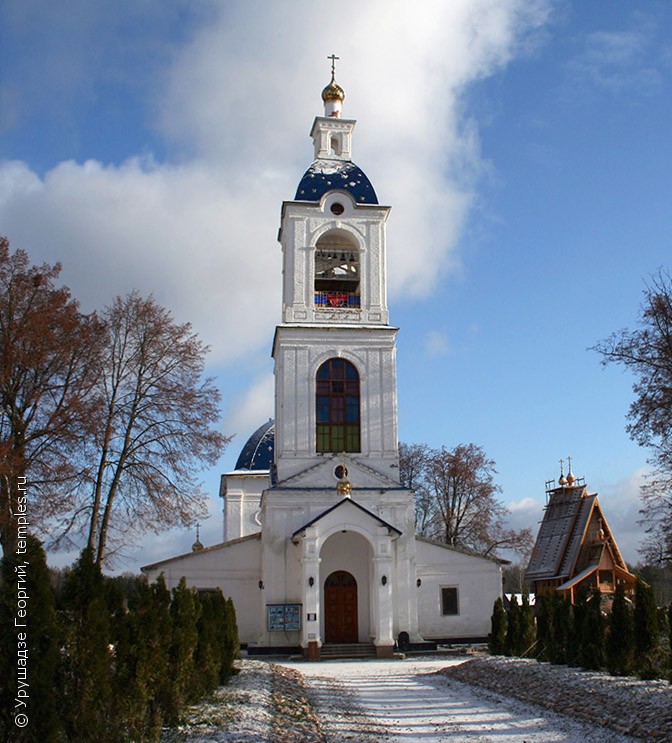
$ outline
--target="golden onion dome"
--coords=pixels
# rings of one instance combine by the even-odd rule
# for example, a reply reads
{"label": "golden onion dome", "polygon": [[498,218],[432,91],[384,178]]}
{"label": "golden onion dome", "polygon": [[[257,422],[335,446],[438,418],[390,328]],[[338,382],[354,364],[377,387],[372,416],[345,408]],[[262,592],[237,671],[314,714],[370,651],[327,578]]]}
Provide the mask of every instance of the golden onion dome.
{"label": "golden onion dome", "polygon": [[331,82],[324,88],[321,95],[323,102],[332,101],[339,101],[343,102],[345,98],[345,94],[343,90],[335,81],[334,77],[332,76]]}

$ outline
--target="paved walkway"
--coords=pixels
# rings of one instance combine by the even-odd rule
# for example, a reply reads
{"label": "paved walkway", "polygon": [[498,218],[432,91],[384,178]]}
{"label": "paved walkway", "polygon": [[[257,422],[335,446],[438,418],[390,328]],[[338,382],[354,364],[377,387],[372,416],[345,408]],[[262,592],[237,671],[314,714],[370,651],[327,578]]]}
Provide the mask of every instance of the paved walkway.
{"label": "paved walkway", "polygon": [[633,739],[605,729],[584,724],[573,719],[435,674],[437,669],[462,660],[450,658],[386,661],[331,661],[315,663],[295,662],[281,664],[294,668],[304,674],[329,740],[337,741],[370,740],[404,743],[431,741],[454,743],[554,743],[574,741],[584,743],[624,743]]}

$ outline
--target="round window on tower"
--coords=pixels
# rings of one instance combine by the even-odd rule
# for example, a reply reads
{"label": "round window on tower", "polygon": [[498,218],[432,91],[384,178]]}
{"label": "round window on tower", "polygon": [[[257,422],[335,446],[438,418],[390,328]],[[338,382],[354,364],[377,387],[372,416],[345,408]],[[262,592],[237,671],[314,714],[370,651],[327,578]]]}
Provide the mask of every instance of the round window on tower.
{"label": "round window on tower", "polygon": [[348,476],[348,471],[346,467],[342,465],[338,465],[334,470],[334,474],[336,478],[340,480]]}
{"label": "round window on tower", "polygon": [[343,214],[344,210],[344,206],[340,203],[336,202],[332,204],[330,208],[331,212],[335,215],[339,215]]}

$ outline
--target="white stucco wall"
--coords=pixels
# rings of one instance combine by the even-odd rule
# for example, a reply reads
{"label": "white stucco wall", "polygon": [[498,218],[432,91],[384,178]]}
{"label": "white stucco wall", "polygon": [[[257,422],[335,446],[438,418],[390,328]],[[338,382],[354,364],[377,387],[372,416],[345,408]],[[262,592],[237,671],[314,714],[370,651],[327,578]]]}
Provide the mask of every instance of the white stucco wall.
{"label": "white stucco wall", "polygon": [[240,643],[256,642],[261,632],[264,620],[263,593],[258,586],[261,575],[261,540],[259,535],[253,537],[181,556],[142,568],[150,581],[155,581],[162,573],[169,589],[176,587],[182,576],[186,578],[188,585],[199,589],[220,588],[224,596],[233,600],[236,611]]}
{"label": "white stucco wall", "polygon": [[[283,323],[354,324],[387,324],[389,319],[385,282],[386,268],[385,244],[386,240],[385,223],[391,208],[385,206],[355,204],[350,194],[340,191],[326,193],[321,201],[312,203],[288,201],[283,203],[279,237],[283,252]],[[360,257],[360,282],[361,306],[358,310],[342,309],[335,311],[314,306],[314,254],[317,241],[329,231],[341,231],[357,247]],[[330,208],[335,201],[344,206],[344,212],[336,218]]]}
{"label": "white stucco wall", "polygon": [[223,515],[223,525],[224,541],[231,541],[258,532],[261,528],[258,516],[261,506],[261,498],[263,491],[270,486],[270,474],[265,471],[234,471],[221,476],[220,495],[224,500]]}
{"label": "white stucco wall", "polygon": [[276,427],[275,436],[275,453],[278,481],[282,482],[312,466],[323,458],[316,451],[316,373],[321,364],[330,358],[343,357],[356,367],[360,380],[361,451],[352,456],[391,478],[398,478],[397,394],[396,381],[396,327],[311,327],[278,326],[274,342]]}
{"label": "white stucco wall", "polygon": [[[492,560],[469,555],[444,547],[416,539],[417,576],[421,581],[421,586],[417,588],[419,632],[426,640],[439,639],[475,638],[486,637],[490,631],[490,620],[495,599],[501,596],[502,588],[501,566]],[[442,587],[458,587],[458,615],[442,616],[441,591]]]}

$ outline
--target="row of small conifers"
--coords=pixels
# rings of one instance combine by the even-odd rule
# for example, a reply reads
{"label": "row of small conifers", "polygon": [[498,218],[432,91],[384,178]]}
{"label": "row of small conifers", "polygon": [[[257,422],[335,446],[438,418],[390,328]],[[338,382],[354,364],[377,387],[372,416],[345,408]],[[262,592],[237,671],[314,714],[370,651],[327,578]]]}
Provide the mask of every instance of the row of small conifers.
{"label": "row of small conifers", "polygon": [[537,596],[535,608],[530,606],[527,596],[523,595],[521,605],[513,601],[507,611],[501,599],[496,600],[492,617],[492,629],[489,641],[491,654],[535,658],[555,664],[564,664],[591,670],[604,670],[618,676],[637,675],[644,679],[665,678],[672,680],[672,605],[666,608],[657,609],[653,590],[639,579],[633,602],[627,599],[622,586],[617,586],[610,613],[604,613],[603,597],[598,592],[580,594],[573,603],[558,592]]}
{"label": "row of small conifers", "polygon": [[[0,741],[74,741],[102,743],[122,741],[159,741],[163,725],[176,723],[185,707],[208,694],[233,674],[233,660],[239,653],[234,605],[218,591],[199,595],[183,581],[170,593],[162,579],[151,585],[136,579],[127,598],[121,592],[118,581],[102,576],[89,551],[84,551],[59,590],[54,590],[41,545],[31,537],[27,553],[19,562],[26,563],[27,625],[25,629],[27,653],[19,654],[14,630],[17,603],[16,560],[3,559],[0,596]],[[23,729],[16,726],[15,713],[20,687],[29,695],[23,697],[28,723]],[[27,675],[21,671],[23,657],[27,662]],[[28,686],[20,686],[26,676]]]}

